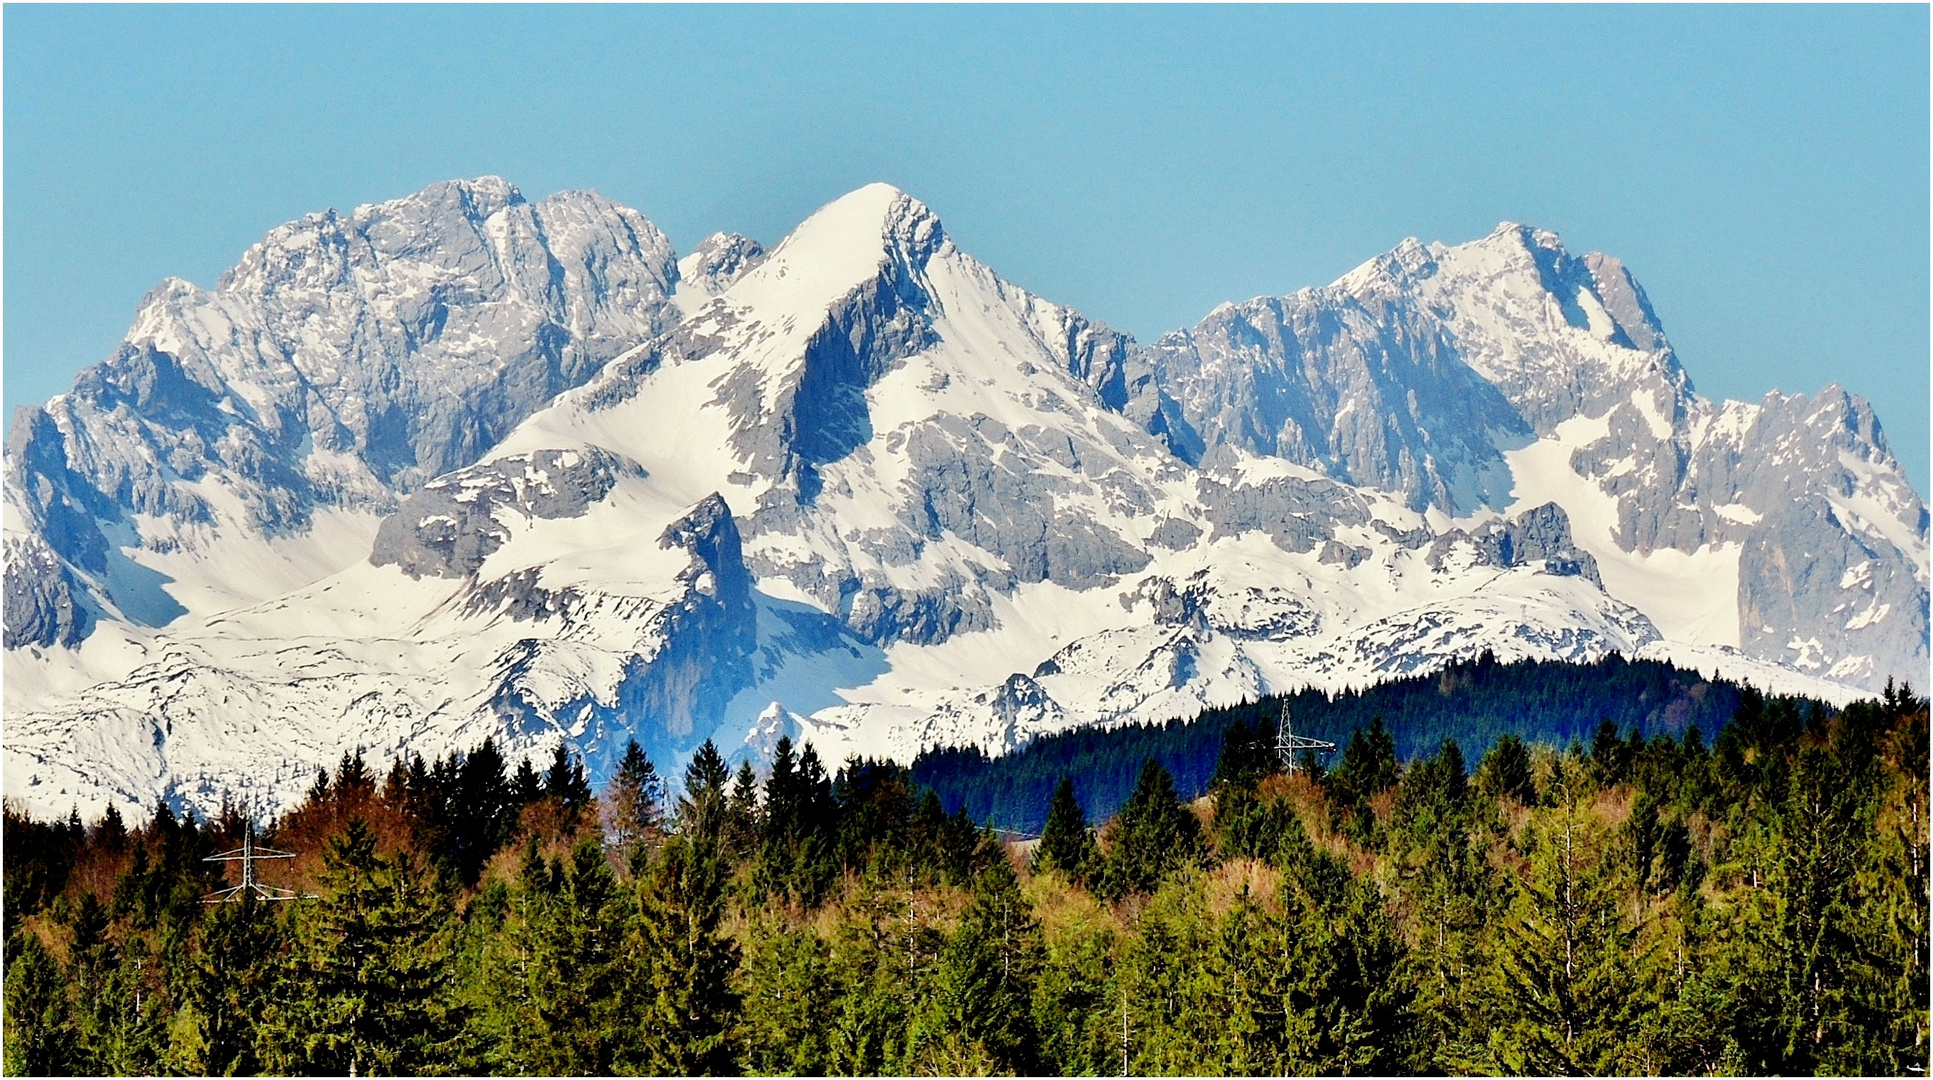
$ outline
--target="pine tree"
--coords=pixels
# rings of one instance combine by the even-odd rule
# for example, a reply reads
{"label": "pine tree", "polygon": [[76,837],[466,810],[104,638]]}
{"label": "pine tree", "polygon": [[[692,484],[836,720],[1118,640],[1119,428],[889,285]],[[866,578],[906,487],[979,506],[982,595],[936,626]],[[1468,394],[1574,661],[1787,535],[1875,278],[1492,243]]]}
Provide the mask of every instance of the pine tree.
{"label": "pine tree", "polygon": [[1007,862],[1001,858],[991,861],[975,883],[972,898],[956,929],[943,946],[908,1028],[909,1055],[919,1070],[958,1075],[981,1063],[990,1063],[999,1071],[1026,1075],[1037,1071],[1036,1036],[1029,1007],[1041,963],[1040,930]]}
{"label": "pine tree", "polygon": [[633,1057],[618,1061],[618,1068],[657,1075],[713,1075],[734,1072],[733,1021],[740,1005],[731,984],[738,960],[737,946],[719,931],[725,913],[723,867],[715,840],[677,836],[668,842],[645,879],[631,927],[641,977],[631,990],[640,1007],[639,1044]]}
{"label": "pine tree", "polygon": [[727,826],[724,831],[727,850],[735,857],[743,858],[753,851],[758,836],[760,822],[756,780],[750,761],[742,761],[727,801]]}
{"label": "pine tree", "polygon": [[631,739],[607,788],[602,804],[606,817],[606,827],[618,849],[628,855],[635,845],[661,832],[663,787],[654,765],[635,739]]}
{"label": "pine tree", "polygon": [[577,823],[590,804],[591,792],[581,759],[571,755],[561,740],[555,748],[552,762],[544,777],[544,793],[547,798],[555,799],[564,813],[564,826],[567,832],[574,831]]}
{"label": "pine tree", "polygon": [[197,949],[186,971],[185,992],[193,1011],[195,1053],[192,1060],[176,1060],[179,1068],[210,1075],[256,1074],[263,1070],[256,1052],[258,1039],[257,1026],[266,1007],[278,992],[275,982],[285,962],[287,942],[274,908],[245,890],[237,901],[211,906],[202,920]]}
{"label": "pine tree", "polygon": [[519,760],[515,776],[510,782],[510,790],[511,800],[519,807],[526,806],[543,798],[543,784],[542,779],[527,756]]}
{"label": "pine tree", "polygon": [[71,1023],[63,973],[57,960],[44,948],[37,935],[29,933],[8,949],[11,958],[4,981],[5,1003],[4,1071],[9,1075],[60,1075],[73,1073]]}
{"label": "pine tree", "polygon": [[517,886],[505,932],[513,952],[501,977],[505,991],[498,1000],[508,1011],[502,1060],[512,1071],[533,1075],[609,1075],[635,1038],[635,1024],[624,1013],[624,988],[629,969],[638,959],[623,953],[623,927],[617,901],[618,887],[597,841],[585,838],[574,847],[568,863],[540,873],[527,870]]}
{"label": "pine tree", "polygon": [[1477,1029],[1488,1033],[1474,1066],[1481,1071],[1559,1074],[1627,1072],[1625,1046],[1646,1003],[1639,998],[1633,971],[1635,936],[1619,916],[1615,880],[1603,836],[1583,810],[1589,788],[1579,759],[1560,759],[1551,786],[1556,807],[1543,815],[1528,840],[1529,876],[1520,883],[1482,988],[1488,999],[1487,1022]]}
{"label": "pine tree", "polygon": [[744,936],[746,943],[739,984],[743,1009],[740,1040],[743,1072],[753,1075],[831,1075],[827,1020],[833,1014],[836,989],[833,979],[831,949],[810,926],[790,928],[782,917],[769,916],[751,923]]}
{"label": "pine tree", "polygon": [[1098,856],[1098,849],[1075,795],[1071,778],[1063,777],[1056,788],[1035,858],[1037,867],[1056,870],[1077,881],[1092,867]]}
{"label": "pine tree", "polygon": [[1508,797],[1528,806],[1538,801],[1532,775],[1530,754],[1522,739],[1514,734],[1504,734],[1478,766],[1478,789],[1490,797]]}
{"label": "pine tree", "polygon": [[[691,838],[716,842],[723,834],[727,798],[726,784],[731,777],[727,766],[711,740],[707,739],[698,749],[685,771],[684,790],[678,800],[678,820],[680,832]],[[781,745],[789,747],[789,741],[782,737]]]}
{"label": "pine tree", "polygon": [[1275,771],[1276,764],[1272,750],[1261,734],[1242,720],[1237,718],[1229,727],[1223,737],[1222,748],[1211,783],[1215,786],[1251,787],[1263,778]]}
{"label": "pine tree", "polygon": [[1151,757],[1144,765],[1134,793],[1113,822],[1110,832],[1112,844],[1098,887],[1102,895],[1117,897],[1132,893],[1153,891],[1166,873],[1196,860],[1202,853],[1201,825],[1192,812],[1178,801],[1171,775]]}
{"label": "pine tree", "polygon": [[447,900],[407,856],[378,854],[373,834],[361,818],[351,818],[343,835],[331,838],[325,849],[322,899],[303,912],[299,950],[290,998],[269,1010],[267,1072],[317,1072],[345,1075],[398,1074],[456,1067],[463,1017],[450,1000],[450,913]]}

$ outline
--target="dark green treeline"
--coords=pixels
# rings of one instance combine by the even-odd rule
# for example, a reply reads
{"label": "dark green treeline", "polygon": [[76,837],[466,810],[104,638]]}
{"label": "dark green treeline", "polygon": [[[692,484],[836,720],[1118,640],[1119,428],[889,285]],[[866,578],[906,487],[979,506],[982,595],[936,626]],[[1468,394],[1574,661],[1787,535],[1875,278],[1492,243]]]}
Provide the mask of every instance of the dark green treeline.
{"label": "dark green treeline", "polygon": [[1131,793],[1143,762],[1152,756],[1171,773],[1179,790],[1190,798],[1207,792],[1226,731],[1235,723],[1272,730],[1284,707],[1290,709],[1296,733],[1342,744],[1377,717],[1387,717],[1400,760],[1431,756],[1445,739],[1454,739],[1467,753],[1480,757],[1504,734],[1559,747],[1590,740],[1604,722],[1645,735],[1680,737],[1690,726],[1716,733],[1739,707],[1741,686],[1659,661],[1630,661],[1614,653],[1590,664],[1527,660],[1502,664],[1487,652],[1475,660],[1454,663],[1440,671],[1331,695],[1315,689],[1207,712],[1192,720],[1109,729],[1077,729],[1039,739],[1013,753],[990,759],[977,749],[937,748],[923,753],[913,766],[915,781],[938,792],[947,810],[964,808],[973,819],[1030,835],[1042,828],[1050,794],[1063,777],[1076,777],[1076,797],[1092,821],[1111,817]]}
{"label": "dark green treeline", "polygon": [[8,1074],[869,1073],[1906,1073],[1928,1065],[1927,704],[1907,691],[1840,710],[1746,692],[1709,744],[1697,727],[1652,735],[1607,721],[1563,749],[1504,735],[1472,767],[1453,739],[1405,762],[1402,736],[1372,718],[1328,767],[1278,772],[1265,725],[1224,724],[1205,798],[1187,803],[1167,769],[1144,757],[1115,816],[1095,835],[1066,783],[1042,795],[1038,845],[1003,845],[891,764],[850,761],[832,776],[812,752],[784,745],[763,781],[703,748],[671,798],[642,752],[627,753],[610,787],[593,797],[577,761],[511,770],[493,747],[376,776],[348,757],[261,839],[302,854],[262,874],[315,899],[202,905],[223,880],[204,856],[240,842],[237,817],[37,823],[9,811],[5,821],[5,1066]]}

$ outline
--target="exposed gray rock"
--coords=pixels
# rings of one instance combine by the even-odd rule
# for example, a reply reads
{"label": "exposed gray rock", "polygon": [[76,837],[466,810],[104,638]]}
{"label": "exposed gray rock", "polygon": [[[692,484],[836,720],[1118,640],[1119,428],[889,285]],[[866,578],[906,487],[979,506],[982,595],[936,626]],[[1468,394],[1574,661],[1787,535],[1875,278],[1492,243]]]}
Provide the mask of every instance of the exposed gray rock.
{"label": "exposed gray rock", "polygon": [[1260,483],[1235,486],[1205,474],[1196,486],[1206,519],[1215,526],[1211,539],[1254,531],[1266,532],[1279,547],[1292,552],[1309,552],[1333,537],[1335,526],[1362,526],[1372,521],[1368,506],[1360,495],[1332,481],[1277,477]]}
{"label": "exposed gray rock", "polygon": [[[563,192],[532,204],[499,177],[437,184],[406,199],[306,217],[270,232],[208,291],[172,278],[145,297],[128,338],[109,359],[81,373],[72,390],[17,423],[20,445],[9,447],[9,483],[24,492],[30,527],[94,589],[111,588],[98,570],[101,528],[115,528],[142,545],[133,514],[164,516],[178,524],[211,523],[212,511],[188,485],[213,478],[240,503],[243,518],[222,528],[268,536],[300,534],[319,508],[384,509],[425,481],[476,460],[515,425],[562,390],[580,384],[625,348],[670,324],[666,295],[676,273],[668,240],[642,216],[589,192]],[[108,597],[121,610],[141,607],[125,597]]]}
{"label": "exposed gray rock", "polygon": [[997,690],[991,703],[995,716],[1001,724],[1009,744],[1013,744],[1016,733],[1032,728],[1049,727],[1058,722],[1065,711],[1036,680],[1023,673],[1013,673]]}
{"label": "exposed gray rock", "polygon": [[[572,739],[584,752],[590,773],[606,777],[629,738],[636,738],[647,751],[665,761],[689,750],[700,735],[717,729],[726,703],[753,680],[752,657],[758,643],[751,577],[743,562],[740,537],[727,504],[715,492],[666,529],[659,540],[660,547],[689,551],[691,561],[678,578],[678,599],[643,618],[640,639],[658,642],[657,649],[630,657],[613,704],[590,699],[548,709],[556,715],[576,717],[582,731]],[[492,678],[500,688],[491,705],[511,730],[542,730],[546,711],[524,680],[543,669],[546,650],[557,647],[554,639],[519,641],[500,657]],[[503,593],[513,595],[521,583],[505,580]]]}
{"label": "exposed gray rock", "polygon": [[1606,310],[1616,322],[1616,335],[1612,340],[1640,350],[1653,351],[1668,348],[1661,322],[1654,311],[1644,290],[1618,258],[1594,252],[1585,254],[1582,260],[1596,293]]}
{"label": "exposed gray rock", "polygon": [[1318,558],[1321,563],[1336,564],[1352,569],[1360,564],[1373,554],[1371,549],[1342,543],[1332,539],[1325,543]]}
{"label": "exposed gray rock", "polygon": [[1928,663],[1928,594],[1909,563],[1894,545],[1870,542],[1840,519],[1826,498],[1797,498],[1769,514],[1751,532],[1740,555],[1739,592],[1741,644],[1748,655],[1776,660],[1803,671],[1870,687],[1891,678],[1923,683]]}
{"label": "exposed gray rock", "polygon": [[396,565],[412,577],[434,576],[460,578],[473,574],[510,535],[497,518],[505,509],[532,518],[556,519],[580,516],[609,493],[621,475],[642,476],[642,469],[614,454],[594,448],[586,450],[547,450],[486,461],[440,477],[417,491],[380,525],[370,558],[374,566]]}
{"label": "exposed gray rock", "polygon": [[64,566],[38,537],[31,536],[21,539],[9,538],[5,546],[4,611],[4,644],[6,648],[74,646],[85,638],[93,618],[81,596],[85,595]]}
{"label": "exposed gray rock", "polygon": [[1148,555],[1105,527],[1083,517],[1067,517],[1056,512],[1055,497],[1073,482],[1033,467],[1024,455],[998,452],[1019,443],[1013,433],[986,417],[967,422],[944,416],[907,434],[906,450],[913,467],[907,486],[924,497],[909,509],[908,527],[932,540],[949,532],[1004,559],[1019,583],[1051,579],[1078,589],[1110,582],[1121,574],[1136,572],[1148,563]]}
{"label": "exposed gray rock", "polygon": [[[1240,641],[1285,641],[1319,632],[1322,618],[1309,604],[1280,588],[1245,587],[1230,594],[1214,583],[1209,570],[1200,570],[1181,583],[1159,575],[1142,580],[1132,596],[1123,596],[1123,605],[1130,607],[1139,602],[1151,603],[1157,625],[1183,627],[1197,634],[1219,633]],[[1061,670],[1058,663],[1053,664],[1052,673]]]}
{"label": "exposed gray rock", "polygon": [[1219,308],[1191,330],[1166,335],[1145,350],[1163,391],[1171,397],[1202,446],[1201,454],[1223,444],[1294,461],[1349,483],[1402,492],[1414,509],[1436,504],[1462,513],[1507,497],[1507,472],[1498,453],[1495,435],[1523,438],[1530,430],[1502,395],[1462,363],[1445,331],[1422,312],[1391,305],[1372,311],[1357,297],[1333,291],[1304,290],[1288,297],[1269,297]]}
{"label": "exposed gray rock", "polygon": [[757,241],[735,233],[719,232],[707,237],[677,263],[680,289],[692,289],[704,296],[714,296],[724,291],[739,278],[764,261],[767,253]]}
{"label": "exposed gray rock", "polygon": [[1485,564],[1505,568],[1542,560],[1547,572],[1562,576],[1581,576],[1602,587],[1595,558],[1574,544],[1566,513],[1556,503],[1547,503],[1507,520],[1490,522],[1472,532],[1454,530],[1437,538],[1425,560],[1433,569],[1441,566],[1447,553],[1461,543],[1471,543]]}
{"label": "exposed gray rock", "polygon": [[1178,551],[1184,550],[1193,545],[1202,534],[1200,529],[1186,520],[1171,517],[1163,520],[1147,540],[1150,545]]}
{"label": "exposed gray rock", "polygon": [[492,581],[478,583],[465,597],[464,614],[472,615],[495,611],[516,621],[537,621],[549,619],[562,619],[568,621],[583,602],[582,594],[576,589],[549,590],[540,586],[541,568],[529,568]]}

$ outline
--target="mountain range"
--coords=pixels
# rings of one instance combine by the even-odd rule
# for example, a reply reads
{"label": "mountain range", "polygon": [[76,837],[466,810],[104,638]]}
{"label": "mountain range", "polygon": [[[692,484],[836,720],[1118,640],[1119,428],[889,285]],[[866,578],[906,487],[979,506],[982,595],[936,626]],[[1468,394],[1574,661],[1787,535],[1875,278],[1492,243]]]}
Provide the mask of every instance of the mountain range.
{"label": "mountain range", "polygon": [[1554,234],[1513,223],[1457,247],[1407,240],[1327,286],[1229,304],[1148,345],[1017,287],[959,249],[929,207],[880,183],[826,205],[770,250],[743,236],[716,234],[682,257],[646,217],[590,192],[529,200],[492,176],[276,228],[208,290],[172,278],[147,294],[122,345],[57,398],[15,416],[5,450],[5,793],[41,815],[241,800],[281,808],[348,749],[382,763],[498,741],[515,758],[566,741],[602,776],[631,737],[668,765],[709,737],[732,756],[763,757],[782,734],[811,741],[828,760],[970,744],[996,754],[1069,727],[1167,719],[1272,693],[1358,686],[1481,655],[1591,661],[1616,651],[1841,702],[1928,669],[1928,516],[1865,401],[1833,385],[1814,395],[1716,403],[1697,395],[1641,285],[1615,257],[1571,254]]}

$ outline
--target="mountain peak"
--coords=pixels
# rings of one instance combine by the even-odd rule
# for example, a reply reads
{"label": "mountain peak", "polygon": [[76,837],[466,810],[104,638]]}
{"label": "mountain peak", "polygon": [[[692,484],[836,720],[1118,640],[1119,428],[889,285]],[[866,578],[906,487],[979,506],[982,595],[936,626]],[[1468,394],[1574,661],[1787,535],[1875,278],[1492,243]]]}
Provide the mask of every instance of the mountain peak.
{"label": "mountain peak", "polygon": [[927,206],[891,185],[874,182],[821,207],[775,247],[768,259],[734,284],[729,293],[741,301],[825,304],[834,302],[875,276],[891,262],[920,268],[947,240],[939,219]]}
{"label": "mountain peak", "polygon": [[838,198],[813,214],[781,245],[781,252],[789,245],[851,244],[864,246],[870,255],[876,242],[884,254],[900,254],[923,262],[945,237],[939,218],[923,203],[888,183],[874,182]]}

